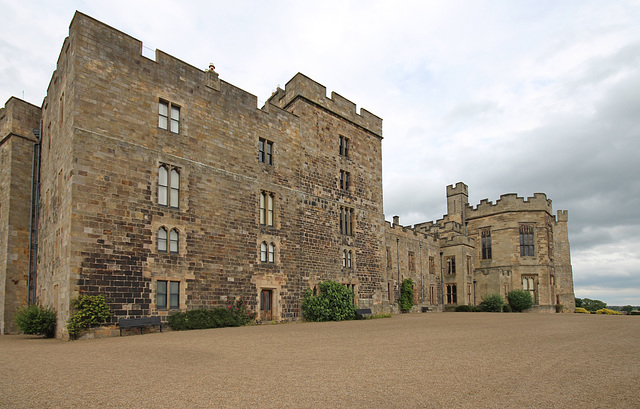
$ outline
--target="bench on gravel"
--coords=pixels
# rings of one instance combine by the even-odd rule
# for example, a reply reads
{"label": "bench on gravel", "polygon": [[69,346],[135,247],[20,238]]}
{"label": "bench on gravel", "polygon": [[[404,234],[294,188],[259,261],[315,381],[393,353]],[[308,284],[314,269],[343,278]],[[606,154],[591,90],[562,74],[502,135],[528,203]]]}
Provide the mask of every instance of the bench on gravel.
{"label": "bench on gravel", "polygon": [[130,328],[140,328],[141,334],[143,334],[143,327],[156,326],[156,325],[160,327],[160,332],[162,332],[162,324],[161,320],[159,316],[152,317],[132,318],[123,318],[119,319],[120,336],[122,336],[122,330]]}
{"label": "bench on gravel", "polygon": [[356,314],[361,317],[370,316],[372,315],[372,312],[370,308],[365,308],[367,309],[356,309]]}

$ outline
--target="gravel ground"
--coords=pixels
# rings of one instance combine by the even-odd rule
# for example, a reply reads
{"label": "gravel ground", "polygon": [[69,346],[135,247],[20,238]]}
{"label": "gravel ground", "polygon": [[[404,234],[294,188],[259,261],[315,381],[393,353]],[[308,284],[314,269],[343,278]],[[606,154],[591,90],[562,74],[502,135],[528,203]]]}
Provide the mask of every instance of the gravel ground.
{"label": "gravel ground", "polygon": [[0,407],[40,408],[61,407],[131,407],[332,408],[640,408],[640,317],[569,314],[428,313],[396,316],[390,319],[345,322],[268,325],[183,332],[170,332],[70,342],[22,336],[0,336]]}

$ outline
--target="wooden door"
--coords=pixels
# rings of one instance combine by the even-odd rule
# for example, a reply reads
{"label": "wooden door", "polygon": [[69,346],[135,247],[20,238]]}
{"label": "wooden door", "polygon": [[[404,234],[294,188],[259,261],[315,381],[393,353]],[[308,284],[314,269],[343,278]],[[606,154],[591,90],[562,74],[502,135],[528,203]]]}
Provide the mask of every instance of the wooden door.
{"label": "wooden door", "polygon": [[260,302],[260,316],[261,320],[265,321],[269,321],[273,320],[273,291],[269,289],[264,289],[261,291]]}

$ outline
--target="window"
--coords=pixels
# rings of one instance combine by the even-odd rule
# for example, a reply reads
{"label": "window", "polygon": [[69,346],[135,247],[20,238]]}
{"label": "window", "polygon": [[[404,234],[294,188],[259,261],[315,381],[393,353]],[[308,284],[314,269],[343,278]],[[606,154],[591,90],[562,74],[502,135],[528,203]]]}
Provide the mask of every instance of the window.
{"label": "window", "polygon": [[353,216],[354,210],[350,208],[340,206],[340,233],[344,235],[353,236]]}
{"label": "window", "polygon": [[339,153],[340,155],[345,157],[349,157],[349,139],[343,136],[339,136]]}
{"label": "window", "polygon": [[429,258],[429,274],[435,274],[435,265],[434,258],[435,257],[431,256]]}
{"label": "window", "polygon": [[273,142],[267,140],[263,138],[259,138],[259,153],[258,157],[259,161],[266,164],[271,165],[273,164]]}
{"label": "window", "polygon": [[457,286],[454,284],[447,284],[446,287],[446,303],[449,304],[457,304]]}
{"label": "window", "polygon": [[519,230],[520,236],[520,255],[523,257],[534,256],[533,225],[521,225]]}
{"label": "window", "polygon": [[350,182],[350,173],[346,171],[342,170],[340,172],[340,183],[339,185],[341,190],[349,190]]}
{"label": "window", "polygon": [[167,206],[174,208],[179,208],[180,174],[178,168],[177,168],[164,164],[158,168],[158,205]]}
{"label": "window", "polygon": [[536,294],[535,285],[536,285],[534,276],[523,276],[522,279],[523,291],[527,291],[531,294],[534,301],[535,303],[536,298]]}
{"label": "window", "polygon": [[409,271],[415,272],[415,253],[411,251],[409,252],[408,253],[408,267]]}
{"label": "window", "polygon": [[168,304],[169,309],[178,309],[180,305],[180,282],[174,281],[161,281],[157,281],[156,302],[158,309],[166,309]]}
{"label": "window", "polygon": [[390,247],[387,247],[386,249],[387,267],[388,268],[392,268],[392,262],[391,251]]}
{"label": "window", "polygon": [[266,241],[261,243],[260,254],[260,261],[263,263],[274,263],[275,261],[275,243],[269,243],[268,245]]}
{"label": "window", "polygon": [[448,256],[446,259],[446,274],[456,274],[455,260],[455,256]]}
{"label": "window", "polygon": [[482,258],[483,260],[492,259],[491,242],[491,233],[490,229],[483,229],[481,232],[482,254]]}
{"label": "window", "polygon": [[433,284],[432,286],[431,284],[429,292],[429,296],[430,304],[438,304],[436,298],[436,288]]}
{"label": "window", "polygon": [[352,252],[350,249],[347,253],[347,268],[352,268]]}
{"label": "window", "polygon": [[466,260],[467,258],[467,274],[470,275],[471,275],[472,267],[471,269],[472,260],[471,256],[467,255]]}
{"label": "window", "polygon": [[180,107],[177,106],[165,101],[159,101],[159,121],[158,126],[162,129],[169,130],[174,133],[179,133],[180,119]]}
{"label": "window", "polygon": [[269,192],[261,192],[260,199],[260,225],[273,226],[274,222],[274,194]]}
{"label": "window", "polygon": [[347,256],[347,252],[348,251],[344,250],[342,252],[342,267],[345,268],[347,264],[347,260],[346,262]]}
{"label": "window", "polygon": [[169,251],[172,253],[178,253],[179,234],[177,230],[175,228],[170,231],[169,240]]}
{"label": "window", "polygon": [[157,243],[158,251],[161,252],[167,252],[167,230],[163,227],[162,227],[158,230],[157,237]]}

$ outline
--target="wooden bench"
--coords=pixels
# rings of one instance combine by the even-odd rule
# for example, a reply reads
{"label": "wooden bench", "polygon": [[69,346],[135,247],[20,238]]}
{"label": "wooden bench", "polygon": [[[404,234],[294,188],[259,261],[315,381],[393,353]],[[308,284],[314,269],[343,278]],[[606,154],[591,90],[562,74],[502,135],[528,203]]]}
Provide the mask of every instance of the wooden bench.
{"label": "wooden bench", "polygon": [[370,316],[372,315],[372,312],[370,308],[365,308],[367,309],[356,309],[356,314],[361,317]]}
{"label": "wooden bench", "polygon": [[122,336],[122,329],[133,328],[140,328],[141,334],[143,334],[143,328],[145,327],[158,325],[160,328],[160,332],[162,332],[162,324],[161,320],[159,316],[152,317],[132,318],[123,318],[119,319],[120,336]]}

